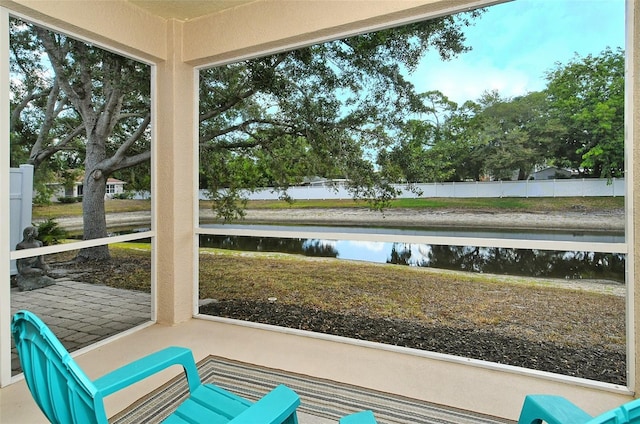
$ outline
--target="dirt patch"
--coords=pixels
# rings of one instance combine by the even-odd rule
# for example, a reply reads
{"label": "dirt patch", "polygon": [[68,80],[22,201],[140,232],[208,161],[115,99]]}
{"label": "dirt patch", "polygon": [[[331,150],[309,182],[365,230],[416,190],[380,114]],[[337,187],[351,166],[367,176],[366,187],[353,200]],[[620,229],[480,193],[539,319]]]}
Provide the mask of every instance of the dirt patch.
{"label": "dirt patch", "polygon": [[[588,210],[556,211],[511,212],[486,210],[413,209],[390,209],[383,212],[375,211],[365,208],[306,208],[302,209],[247,209],[245,219],[235,222],[241,224],[279,224],[386,227],[407,228],[437,228],[442,227],[471,228],[531,229],[624,232],[624,210],[619,209],[594,211]],[[150,211],[133,211],[129,212],[108,213],[106,217],[108,228],[115,229],[123,227],[150,226],[151,216]],[[66,231],[79,231],[83,229],[82,216],[60,216],[55,219]],[[220,223],[215,217],[212,208],[199,210],[199,219],[201,224]],[[40,222],[44,219],[34,219],[34,222]]]}
{"label": "dirt patch", "polygon": [[[521,212],[450,210],[406,209],[390,209],[383,212],[374,211],[364,208],[308,208],[306,209],[248,209],[244,220],[237,223],[268,224],[279,223],[315,225],[371,226],[429,228],[438,227],[527,229],[601,231],[624,231],[624,210],[594,211],[575,211]],[[201,223],[215,222],[213,210],[201,209],[200,214]]]}

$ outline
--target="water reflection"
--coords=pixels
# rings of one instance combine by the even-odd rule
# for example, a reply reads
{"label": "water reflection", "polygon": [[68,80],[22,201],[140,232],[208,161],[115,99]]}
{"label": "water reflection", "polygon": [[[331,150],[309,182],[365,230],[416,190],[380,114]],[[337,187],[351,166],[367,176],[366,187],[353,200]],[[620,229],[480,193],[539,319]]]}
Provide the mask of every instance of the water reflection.
{"label": "water reflection", "polygon": [[624,283],[625,258],[623,254],[575,251],[574,252],[488,247],[427,245],[422,244],[350,241],[295,238],[286,239],[259,237],[200,235],[200,246],[246,251],[279,252],[315,256],[396,264],[485,273],[555,278],[580,279],[606,279]]}
{"label": "water reflection", "polygon": [[284,231],[330,232],[353,233],[369,233],[374,229],[376,234],[407,235],[411,236],[450,237],[496,239],[546,240],[551,241],[566,241],[587,243],[591,242],[598,243],[625,243],[624,232],[608,231],[582,231],[570,230],[556,231],[513,229],[484,229],[476,228],[472,229],[456,227],[427,228],[357,227],[352,227],[277,225],[211,224],[202,226],[208,228],[247,229],[258,231],[271,231],[275,230]]}

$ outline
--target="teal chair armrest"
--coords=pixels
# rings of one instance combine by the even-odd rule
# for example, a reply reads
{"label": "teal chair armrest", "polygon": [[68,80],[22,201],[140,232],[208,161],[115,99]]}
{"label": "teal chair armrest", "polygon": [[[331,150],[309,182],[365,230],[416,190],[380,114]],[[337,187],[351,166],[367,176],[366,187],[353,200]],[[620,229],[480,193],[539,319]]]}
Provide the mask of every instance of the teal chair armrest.
{"label": "teal chair armrest", "polygon": [[283,423],[290,424],[297,424],[296,410],[300,402],[300,398],[294,391],[283,385],[279,385],[229,422],[229,424],[256,424],[254,423],[269,424]]}
{"label": "teal chair armrest", "polygon": [[186,374],[190,392],[193,392],[201,383],[194,360],[192,352],[188,349],[180,347],[169,347],[155,352],[119,368],[99,378],[93,382],[96,387],[102,396],[107,396],[174,365],[179,365],[183,367]]}
{"label": "teal chair armrest", "polygon": [[377,422],[372,411],[366,410],[343,417],[339,420],[339,424],[376,424]]}
{"label": "teal chair armrest", "polygon": [[543,421],[549,424],[565,424],[570,423],[575,424],[586,423],[592,419],[593,417],[563,397],[548,395],[527,395],[524,402],[518,424],[539,424]]}

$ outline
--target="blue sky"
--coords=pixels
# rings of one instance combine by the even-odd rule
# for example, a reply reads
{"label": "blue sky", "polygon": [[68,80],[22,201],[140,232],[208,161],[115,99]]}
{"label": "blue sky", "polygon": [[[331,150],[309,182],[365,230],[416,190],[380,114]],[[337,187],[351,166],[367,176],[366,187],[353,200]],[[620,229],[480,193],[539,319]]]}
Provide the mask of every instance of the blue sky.
{"label": "blue sky", "polygon": [[490,7],[480,18],[475,20],[475,25],[466,29],[467,43],[473,50],[447,62],[443,62],[435,52],[429,53],[417,71],[410,77],[419,92],[437,89],[459,104],[467,100],[476,100],[486,90],[498,89],[502,96],[511,97],[543,89],[545,85],[545,72],[553,68],[556,62],[566,63],[572,59],[577,52],[582,58],[589,54],[597,55],[607,47],[624,47],[624,15],[625,7],[624,0],[516,0],[511,2]]}

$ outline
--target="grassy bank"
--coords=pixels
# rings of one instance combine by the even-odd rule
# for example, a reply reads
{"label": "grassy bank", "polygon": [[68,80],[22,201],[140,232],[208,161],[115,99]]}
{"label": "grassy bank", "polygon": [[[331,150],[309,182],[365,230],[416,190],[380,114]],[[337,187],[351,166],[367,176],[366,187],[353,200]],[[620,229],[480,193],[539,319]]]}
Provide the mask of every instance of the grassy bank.
{"label": "grassy bank", "polygon": [[500,329],[504,332],[567,345],[594,344],[616,344],[624,342],[624,297],[553,286],[542,280],[519,278],[507,278],[415,267],[270,254],[252,254],[218,251],[200,255],[200,298],[264,302],[271,298],[278,298],[277,302],[325,311],[376,318],[396,318],[414,320],[431,326],[442,325],[479,329]]}
{"label": "grassy bank", "polygon": [[[420,208],[434,210],[441,209],[475,211],[501,211],[505,212],[514,211],[522,212],[563,211],[603,211],[620,209],[624,208],[624,197],[563,197],[561,198],[447,198],[398,199],[391,202],[390,208]],[[352,200],[298,200],[291,204],[284,201],[249,201],[247,207],[251,209],[353,208],[355,207],[366,208],[367,204],[363,202],[356,202]],[[41,219],[82,215],[82,203],[67,204],[55,203],[50,205],[39,205],[33,207],[33,219]],[[105,205],[106,213],[114,213],[144,211],[149,211],[151,207],[151,200],[106,200]],[[200,201],[200,209],[210,209],[213,204],[209,201]]]}
{"label": "grassy bank", "polygon": [[[501,332],[537,340],[576,346],[583,345],[624,346],[624,296],[573,288],[571,284],[560,286],[544,279],[482,275],[425,268],[308,257],[273,253],[249,253],[203,248],[200,255],[199,297],[227,301],[239,300],[266,303],[269,298],[277,298],[278,304],[295,305],[305,308],[375,318],[395,318],[413,320],[432,326],[443,325]],[[80,268],[95,266],[95,272],[88,274],[93,282],[120,288],[150,291],[151,256],[148,244],[115,244],[110,246],[113,259],[110,264],[76,264]],[[65,260],[59,255],[56,260]]]}
{"label": "grassy bank", "polygon": [[[82,216],[82,203],[73,203],[69,204],[61,203],[53,203],[49,205],[35,205],[33,208],[33,219],[45,219],[61,217],[78,216]],[[105,209],[106,213],[116,213],[142,211],[150,211],[151,207],[151,201],[149,200],[110,199],[105,201]]]}
{"label": "grassy bank", "polygon": [[[392,265],[307,257],[274,253],[251,253],[202,248],[199,259],[199,298],[213,300],[200,308],[201,313],[299,329],[460,356],[625,385],[625,296],[576,287],[567,282],[528,278],[485,275]],[[46,261],[55,268],[67,269],[74,280],[133,290],[151,291],[151,252],[148,244],[110,244],[112,260],[106,263],[72,262],[73,252],[49,256]]]}
{"label": "grassy bank", "polygon": [[[390,203],[389,208],[413,208],[437,210],[441,209],[475,211],[513,211],[524,212],[529,211],[533,212],[540,211],[596,211],[620,209],[624,207],[624,197],[571,197],[553,198],[548,198],[436,198],[396,199]],[[340,208],[367,207],[366,202],[356,202],[352,200],[297,200],[292,204],[282,201],[253,201],[248,203],[248,208],[252,209],[321,208]],[[211,207],[210,201],[205,205]]]}

